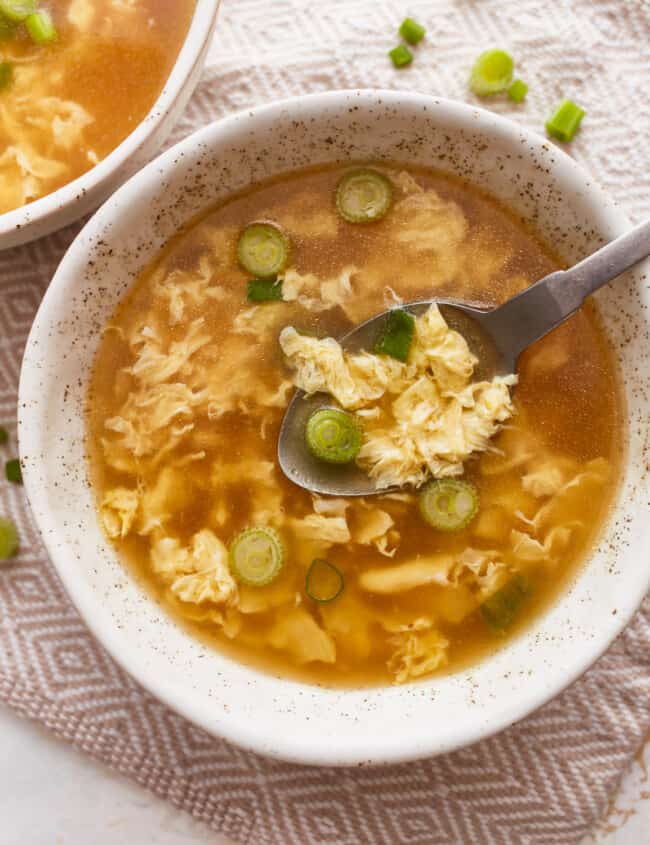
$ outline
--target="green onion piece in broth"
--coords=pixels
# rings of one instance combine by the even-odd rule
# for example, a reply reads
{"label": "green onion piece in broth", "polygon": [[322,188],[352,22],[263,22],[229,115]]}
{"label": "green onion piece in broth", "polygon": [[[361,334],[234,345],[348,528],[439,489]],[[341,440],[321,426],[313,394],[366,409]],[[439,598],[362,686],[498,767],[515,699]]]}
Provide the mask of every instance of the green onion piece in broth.
{"label": "green onion piece in broth", "polygon": [[45,10],[41,10],[28,16],[25,20],[25,26],[30,36],[35,43],[42,45],[53,42],[57,39],[58,35],[56,28],[49,13]]}
{"label": "green onion piece in broth", "polygon": [[343,176],[338,185],[336,195],[336,205],[338,212],[343,219],[351,223],[370,223],[381,219],[387,212],[392,201],[392,185],[389,179],[377,171],[365,168],[352,171]]}
{"label": "green onion piece in broth", "polygon": [[282,282],[275,279],[253,279],[248,281],[247,286],[247,299],[250,301],[262,302],[267,301],[283,301]]}
{"label": "green onion piece in broth", "polygon": [[18,24],[6,18],[0,12],[0,42],[12,39],[15,35],[18,27]]}
{"label": "green onion piece in broth", "polygon": [[315,559],[311,564],[306,575],[305,586],[305,591],[309,598],[319,603],[328,603],[336,599],[342,592],[344,588],[344,578],[338,568],[326,560],[322,559]]}
{"label": "green onion piece in broth", "polygon": [[496,633],[502,634],[511,626],[530,587],[528,580],[523,574],[518,573],[481,604],[480,608],[481,616],[489,627]]}
{"label": "green onion piece in broth", "polygon": [[287,265],[290,251],[289,242],[280,228],[273,223],[259,222],[246,226],[239,238],[237,252],[239,262],[244,269],[259,279],[274,279]]}
{"label": "green onion piece in broth", "polygon": [[19,23],[25,21],[28,16],[36,12],[36,0],[0,0],[0,14],[10,21]]}
{"label": "green onion piece in broth", "polygon": [[230,567],[235,579],[246,585],[259,587],[267,585],[275,579],[281,571],[284,560],[284,552],[280,538],[272,528],[247,528],[235,538],[230,547],[229,554]]}
{"label": "green onion piece in broth", "polygon": [[479,501],[478,491],[474,485],[468,482],[452,479],[439,479],[429,482],[421,491],[419,497],[419,506],[421,514],[425,521],[434,528],[441,531],[450,532],[462,530],[470,523],[477,513]]}
{"label": "green onion piece in broth", "polygon": [[0,91],[7,89],[12,84],[14,71],[13,64],[9,62],[0,62]]}

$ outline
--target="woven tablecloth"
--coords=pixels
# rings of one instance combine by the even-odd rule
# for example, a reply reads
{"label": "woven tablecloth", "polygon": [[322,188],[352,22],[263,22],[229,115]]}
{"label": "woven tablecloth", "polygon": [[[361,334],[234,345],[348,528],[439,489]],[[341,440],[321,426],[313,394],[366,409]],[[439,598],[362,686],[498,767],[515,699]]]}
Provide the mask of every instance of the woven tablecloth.
{"label": "woven tablecloth", "polygon": [[[82,750],[122,772],[236,841],[253,845],[475,845],[569,845],[578,841],[604,812],[624,770],[650,728],[650,598],[609,652],[577,684],[537,713],[498,736],[461,751],[413,764],[374,769],[338,770],[300,767],[268,761],[208,736],[153,699],[119,669],[89,633],[67,597],[35,533],[21,488],[0,484],[0,512],[17,522],[23,541],[20,557],[0,571],[0,699]],[[496,98],[488,106],[539,132],[547,114],[564,95],[575,99],[588,113],[571,151],[635,219],[650,215],[650,97],[650,4],[645,0],[352,0],[223,0],[217,33],[200,86],[173,136],[175,141],[209,121],[239,109],[290,95],[350,87],[406,88],[471,101],[466,85],[468,69],[478,53],[492,45],[508,49],[517,60],[516,73],[530,84],[529,96],[522,107]],[[20,362],[29,327],[56,264],[79,228],[75,226],[28,246],[0,254],[0,423],[10,428],[15,451],[15,411]],[[397,43],[396,28],[407,12],[428,27],[411,68],[394,71],[385,53]]]}

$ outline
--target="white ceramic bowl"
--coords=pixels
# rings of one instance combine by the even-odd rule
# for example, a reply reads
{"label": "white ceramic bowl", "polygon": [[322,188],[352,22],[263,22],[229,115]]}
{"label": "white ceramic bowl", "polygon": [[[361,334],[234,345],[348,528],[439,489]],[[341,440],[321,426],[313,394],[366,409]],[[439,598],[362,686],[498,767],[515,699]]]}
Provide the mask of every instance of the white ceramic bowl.
{"label": "white ceramic bowl", "polygon": [[355,691],[327,690],[260,674],[189,638],[133,581],[99,530],[85,464],[83,407],[88,373],[103,325],[139,270],[183,222],[224,196],[255,181],[299,166],[342,159],[391,159],[443,167],[489,190],[525,216],[571,261],[629,228],[625,217],[572,159],[543,139],[494,114],[465,105],[416,94],[358,91],[320,94],[282,102],[225,119],[202,130],[165,153],[129,181],[100,210],[72,244],[46,294],[31,333],[23,363],[19,402],[19,434],[27,493],[46,546],[69,593],[92,631],[121,665],[154,694],[207,731],[262,753],[300,762],[329,765],[400,761],[448,751],[503,729],[551,698],[577,677],[608,647],[639,605],[650,584],[650,522],[644,514],[647,458],[641,453],[648,412],[650,340],[647,324],[650,300],[638,277],[630,274],[597,296],[622,367],[628,410],[629,447],[616,510],[592,558],[560,601],[525,633],[496,655],[467,671],[407,686]]}
{"label": "white ceramic bowl", "polygon": [[0,250],[29,242],[64,227],[96,208],[120,185],[147,162],[165,140],[185,107],[199,80],[215,26],[220,0],[196,0],[196,6],[187,35],[171,72],[162,91],[148,113],[138,125],[112,152],[93,168],[57,190],[31,203],[0,215]]}

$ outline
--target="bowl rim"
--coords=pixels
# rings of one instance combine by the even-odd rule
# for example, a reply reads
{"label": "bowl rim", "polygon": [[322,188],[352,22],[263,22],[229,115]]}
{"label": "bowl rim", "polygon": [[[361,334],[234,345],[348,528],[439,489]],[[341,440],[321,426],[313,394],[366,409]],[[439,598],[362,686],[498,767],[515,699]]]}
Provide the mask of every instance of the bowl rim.
{"label": "bowl rim", "polygon": [[[346,750],[331,745],[327,737],[317,737],[309,748],[304,747],[299,736],[274,734],[271,738],[263,724],[244,724],[227,714],[211,714],[209,725],[205,716],[205,705],[187,690],[181,690],[149,670],[145,662],[126,647],[110,614],[103,610],[97,596],[76,577],[73,564],[66,556],[65,544],[56,544],[59,528],[48,508],[46,491],[39,486],[37,474],[28,462],[24,474],[27,495],[47,551],[69,595],[90,630],[121,667],[155,697],[198,726],[242,748],[293,763],[328,766],[401,763],[455,750],[499,733],[553,699],[580,677],[607,649],[632,618],[650,586],[650,567],[643,588],[619,601],[617,614],[602,621],[601,636],[582,643],[571,661],[571,668],[552,677],[545,685],[523,693],[488,723],[477,720],[473,730],[460,733],[452,723],[445,739],[423,737],[407,745],[402,737],[384,735],[373,750],[356,747]],[[481,124],[498,137],[524,140],[534,152],[549,144],[547,139],[502,116],[469,104],[424,94],[380,89],[349,89],[291,97],[252,109],[248,108],[204,126],[162,154],[126,182],[84,227],[66,254],[45,295],[27,341],[26,351],[37,342],[53,292],[69,272],[66,267],[82,260],[96,232],[103,230],[124,203],[137,194],[138,187],[160,178],[173,169],[176,161],[218,142],[220,133],[226,134],[241,121],[279,116],[289,108],[304,107],[315,109],[347,104],[348,98],[398,107],[402,104],[433,107],[447,115]],[[631,223],[583,167],[562,150],[554,146],[554,169],[569,191],[589,192],[608,228],[617,236],[630,229]],[[39,381],[37,367],[22,367],[19,389],[18,420],[20,455],[41,454],[38,426],[31,426],[27,400]]]}
{"label": "bowl rim", "polygon": [[[135,128],[103,159],[84,173],[50,193],[15,209],[0,214],[0,249],[13,247],[13,242],[3,248],[2,240],[13,236],[19,238],[16,244],[28,243],[42,236],[38,228],[46,219],[64,211],[87,195],[97,190],[123,167],[153,135],[167,116],[202,57],[207,40],[212,35],[221,0],[196,0],[191,22],[175,61],[157,98]],[[33,236],[25,235],[31,228],[35,229]],[[62,226],[75,221],[76,217],[65,221]],[[87,212],[81,207],[79,217]]]}

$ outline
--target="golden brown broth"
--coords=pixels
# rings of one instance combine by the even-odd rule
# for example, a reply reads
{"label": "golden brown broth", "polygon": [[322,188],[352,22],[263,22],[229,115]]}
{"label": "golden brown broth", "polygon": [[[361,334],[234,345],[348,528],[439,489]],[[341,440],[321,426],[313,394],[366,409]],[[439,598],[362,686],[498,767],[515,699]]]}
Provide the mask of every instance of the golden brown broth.
{"label": "golden brown broth", "polygon": [[[81,175],[106,156],[133,131],[153,105],[170,73],[186,34],[195,6],[194,0],[140,0],[131,6],[125,2],[114,3],[110,0],[86,0],[91,13],[87,25],[75,25],[69,18],[70,9],[74,20],[84,21],[80,0],[52,0],[44,5],[51,13],[59,35],[55,43],[36,46],[21,28],[12,39],[0,42],[0,59],[14,64],[14,81],[0,96],[0,151],[14,146],[60,164],[59,173],[38,179],[30,190],[28,202],[49,193]],[[24,109],[38,110],[47,98],[55,97],[81,106],[92,119],[68,145],[57,143],[51,129],[53,112],[43,111],[44,129],[39,129],[32,120],[26,120]],[[15,170],[0,169],[4,185],[0,195],[0,213],[21,204],[14,189],[9,190],[9,181],[14,182]]]}
{"label": "golden brown broth", "polygon": [[[337,220],[331,199],[343,168],[331,167],[288,175],[232,198],[180,233],[138,281],[111,321],[127,334],[145,319],[166,320],[160,301],[152,292],[152,278],[156,272],[195,268],[201,256],[210,255],[214,266],[213,282],[228,292],[222,301],[211,300],[188,311],[183,325],[171,330],[172,337],[181,337],[187,321],[203,315],[216,342],[217,356],[223,354],[223,386],[242,367],[272,389],[288,376],[276,342],[279,329],[289,324],[325,335],[341,335],[352,323],[339,306],[316,315],[291,302],[263,305],[270,325],[262,337],[233,335],[233,318],[249,307],[245,300],[246,274],[235,264],[236,233],[252,219],[273,219],[284,226],[292,241],[291,266],[327,279],[351,263],[361,270],[354,278],[353,319],[357,322],[383,309],[386,284],[408,300],[437,294],[494,306],[558,266],[559,262],[531,231],[495,200],[461,182],[426,169],[409,169],[419,183],[460,206],[470,226],[463,244],[421,254],[395,240],[392,213],[371,226],[355,226]],[[446,605],[446,588],[431,586],[389,597],[364,594],[356,584],[359,572],[438,552],[462,552],[465,547],[507,549],[510,528],[526,529],[508,507],[494,504],[516,487],[519,505],[532,514],[540,502],[521,490],[522,466],[496,475],[485,475],[484,461],[509,461],[508,430],[495,438],[505,456],[486,455],[466,463],[466,477],[478,484],[483,511],[496,508],[505,527],[499,542],[476,537],[476,521],[457,534],[440,534],[424,524],[415,505],[383,498],[373,501],[392,516],[401,539],[394,560],[381,556],[372,545],[335,545],[326,555],[345,575],[346,589],[336,603],[354,628],[356,618],[370,615],[371,654],[365,655],[354,632],[336,635],[337,662],[301,665],[265,642],[270,625],[286,608],[246,617],[240,636],[230,641],[215,624],[195,624],[149,567],[149,539],[133,533],[118,545],[123,559],[172,614],[195,633],[239,660],[271,671],[320,683],[356,686],[388,682],[389,636],[377,622],[378,615],[406,621]],[[595,458],[606,458],[613,468],[607,483],[597,487],[562,515],[562,521],[583,520],[556,564],[527,568],[532,587],[511,633],[519,632],[559,594],[594,541],[611,502],[622,449],[622,411],[612,355],[595,309],[589,305],[528,351],[522,361],[515,395],[517,431],[539,437],[538,449],[555,452],[579,465]],[[217,421],[199,419],[189,441],[173,454],[189,453],[219,434],[216,445],[206,444],[207,458],[194,464],[165,532],[187,544],[195,532],[209,525],[226,544],[248,524],[259,487],[256,477],[245,477],[220,489],[218,466],[251,457],[256,461],[275,461],[277,437],[283,407],[270,412],[264,440],[260,435],[259,410],[230,412]],[[99,502],[106,490],[118,485],[133,486],[134,479],[109,467],[103,458],[100,440],[105,436],[104,421],[118,412],[133,383],[131,376],[110,376],[133,362],[133,354],[118,332],[108,331],[99,347],[89,404],[89,442],[93,476]],[[477,611],[458,624],[439,623],[450,642],[448,672],[473,662],[505,641],[490,632]],[[315,606],[304,594],[304,575],[313,555],[285,528],[289,559],[282,576],[320,623],[333,611]],[[312,513],[312,498],[274,471],[285,517]],[[223,526],[215,522],[216,502],[222,500],[228,514]],[[237,357],[246,344],[255,352],[249,361]],[[350,517],[351,529],[364,513],[354,507]]]}

